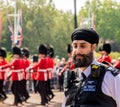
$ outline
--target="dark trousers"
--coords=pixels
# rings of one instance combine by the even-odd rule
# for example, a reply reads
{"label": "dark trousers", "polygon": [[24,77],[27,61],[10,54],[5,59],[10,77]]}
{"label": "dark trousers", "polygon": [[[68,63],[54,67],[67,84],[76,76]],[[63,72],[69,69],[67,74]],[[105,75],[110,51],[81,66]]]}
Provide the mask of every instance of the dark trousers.
{"label": "dark trousers", "polygon": [[21,80],[21,85],[22,89],[21,87],[22,94],[25,99],[25,100],[29,98],[29,94],[27,90],[26,84],[26,80],[24,79],[25,80]]}
{"label": "dark trousers", "polygon": [[45,104],[47,101],[47,96],[46,91],[47,93],[46,86],[46,82],[44,81],[36,81],[38,82],[37,89],[37,90],[41,97],[41,104]]}
{"label": "dark trousers", "polygon": [[52,80],[48,79],[47,83],[48,95],[52,95],[53,96],[54,95],[52,90],[51,87],[50,81]]}
{"label": "dark trousers", "polygon": [[4,80],[0,80],[0,94],[4,96],[5,99],[7,97],[4,91],[3,90],[3,84]]}
{"label": "dark trousers", "polygon": [[59,82],[58,80],[59,84],[59,90],[62,91],[63,89],[63,84],[64,78],[63,80],[63,75],[59,76]]}
{"label": "dark trousers", "polygon": [[37,81],[35,80],[33,80],[33,84],[34,92],[37,93],[36,84],[37,86]]}
{"label": "dark trousers", "polygon": [[11,89],[14,96],[14,104],[17,104],[22,102],[20,98],[21,97],[20,90],[20,81],[16,81],[18,80],[12,82],[12,84]]}

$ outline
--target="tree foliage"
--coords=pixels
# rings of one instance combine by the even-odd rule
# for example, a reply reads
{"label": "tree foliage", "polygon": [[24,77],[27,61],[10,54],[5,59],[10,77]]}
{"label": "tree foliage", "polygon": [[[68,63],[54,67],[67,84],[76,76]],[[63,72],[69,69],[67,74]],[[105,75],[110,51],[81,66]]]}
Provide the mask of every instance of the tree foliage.
{"label": "tree foliage", "polygon": [[[22,47],[28,47],[30,50],[31,54],[38,53],[38,48],[41,43],[49,44],[53,45],[53,46],[55,50],[55,55],[59,55],[62,57],[67,55],[66,47],[69,42],[70,44],[70,35],[73,29],[73,15],[69,12],[65,13],[56,9],[54,3],[53,4],[52,0],[28,0],[30,1],[26,0],[20,1],[22,0],[17,0],[17,9],[22,9],[23,31],[23,40]],[[12,14],[14,10],[14,8],[10,6],[10,4],[11,3],[7,2],[7,7],[3,7],[2,12],[4,18],[3,19],[3,36],[2,40],[1,45],[5,47],[10,51],[11,45],[10,36],[8,27],[7,22],[6,13]],[[1,7],[3,4],[0,5]]]}
{"label": "tree foliage", "polygon": [[[23,30],[23,36],[22,47],[28,47],[30,50],[31,54],[39,53],[38,52],[38,48],[41,43],[49,44],[53,45],[53,46],[55,50],[55,55],[59,55],[61,59],[61,57],[67,56],[67,44],[71,43],[70,37],[72,32],[74,28],[74,14],[71,13],[73,12],[67,11],[69,12],[64,12],[56,9],[54,4],[52,0],[17,0],[17,10],[22,9]],[[120,4],[116,3],[111,0],[102,0],[104,1],[98,0],[93,0],[90,2],[86,2],[85,6],[81,8],[81,9],[77,17],[78,26],[79,24],[80,26],[81,19],[89,17],[91,17],[92,12],[93,13],[95,14],[95,18],[96,30],[99,34],[100,36],[100,40],[105,41],[109,40],[110,41],[115,42],[120,48],[120,41],[119,43],[120,38],[119,33],[120,35],[120,29],[119,31],[120,25],[120,20],[119,22],[120,16]],[[6,2],[6,4],[4,0],[0,0],[0,8],[2,12],[2,21],[3,25],[2,36],[1,44],[0,45],[4,47],[9,51],[11,51],[11,46],[10,35],[8,27],[7,18],[7,14],[11,14],[14,13],[14,8],[15,7],[11,6],[11,2]],[[12,18],[11,16],[12,20],[13,22],[13,16]],[[115,44],[113,47],[114,48]]]}
{"label": "tree foliage", "polygon": [[[119,18],[120,20],[120,13],[119,15],[120,9],[120,4],[111,0],[102,0],[104,1],[96,0],[91,0],[93,1],[89,3],[89,8],[90,16],[93,12],[95,14],[95,18],[96,30],[98,32],[103,43],[107,41],[111,42],[110,41],[114,42],[113,41],[117,44],[118,44],[118,47],[120,47],[120,41],[119,43],[120,35],[119,37],[120,32],[119,27],[120,29],[120,23]],[[82,8],[79,14],[79,18],[82,14],[82,17],[88,17],[88,10],[87,6],[88,4],[87,2],[85,8]],[[116,51],[120,51],[118,49],[120,48],[116,48],[115,52]],[[114,49],[114,46],[113,47]]]}

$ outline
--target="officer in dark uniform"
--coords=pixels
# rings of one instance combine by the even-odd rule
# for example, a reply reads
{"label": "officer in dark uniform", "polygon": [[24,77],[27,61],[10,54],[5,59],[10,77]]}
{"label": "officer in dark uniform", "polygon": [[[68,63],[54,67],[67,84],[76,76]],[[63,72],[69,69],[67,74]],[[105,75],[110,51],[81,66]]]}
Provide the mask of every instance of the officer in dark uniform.
{"label": "officer in dark uniform", "polygon": [[67,92],[66,103],[67,104],[63,106],[76,107],[120,107],[120,100],[119,102],[120,96],[120,91],[119,93],[120,88],[119,83],[120,85],[120,74],[118,74],[118,70],[117,70],[114,68],[106,66],[97,62],[94,56],[94,52],[96,48],[99,41],[99,36],[91,27],[90,29],[86,28],[78,29],[80,28],[76,29],[75,29],[71,37],[73,50],[72,53],[74,65],[76,69],[71,73],[71,76],[69,82],[69,88]]}

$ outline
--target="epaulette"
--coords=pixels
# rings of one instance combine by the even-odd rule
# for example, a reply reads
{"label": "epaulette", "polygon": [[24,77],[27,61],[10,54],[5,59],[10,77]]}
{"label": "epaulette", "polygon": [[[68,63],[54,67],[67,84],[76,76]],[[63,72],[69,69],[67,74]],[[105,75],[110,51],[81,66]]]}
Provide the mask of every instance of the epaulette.
{"label": "epaulette", "polygon": [[101,66],[104,66],[106,71],[110,71],[111,72],[113,76],[117,76],[119,74],[119,70],[111,66],[107,66],[106,64],[100,63]]}
{"label": "epaulette", "polygon": [[113,67],[107,67],[106,70],[111,72],[113,76],[117,76],[119,74],[119,70]]}

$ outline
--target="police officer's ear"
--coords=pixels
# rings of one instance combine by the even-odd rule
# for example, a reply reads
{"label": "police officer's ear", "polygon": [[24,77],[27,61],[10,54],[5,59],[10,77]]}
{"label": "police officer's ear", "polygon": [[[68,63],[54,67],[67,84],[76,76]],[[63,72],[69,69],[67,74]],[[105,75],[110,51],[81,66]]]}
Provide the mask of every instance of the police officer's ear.
{"label": "police officer's ear", "polygon": [[92,48],[94,52],[95,51],[97,47],[97,44],[92,44]]}

